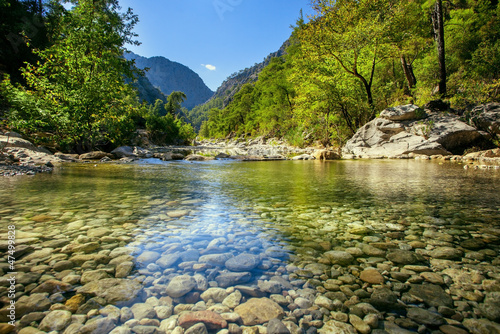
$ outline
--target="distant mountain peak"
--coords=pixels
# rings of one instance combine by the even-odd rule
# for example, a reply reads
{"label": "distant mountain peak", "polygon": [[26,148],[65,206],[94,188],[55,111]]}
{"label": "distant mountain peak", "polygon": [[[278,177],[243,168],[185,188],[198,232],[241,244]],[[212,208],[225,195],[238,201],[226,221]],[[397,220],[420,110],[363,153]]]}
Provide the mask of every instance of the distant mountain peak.
{"label": "distant mountain peak", "polygon": [[149,68],[145,75],[152,85],[158,88],[161,92],[167,96],[174,91],[181,91],[185,93],[188,99],[182,105],[188,109],[191,109],[197,105],[204,103],[212,97],[214,92],[208,88],[198,74],[186,66],[161,56],[156,56],[147,58],[131,52],[124,55],[126,59],[130,60],[134,59],[137,67],[141,69]]}

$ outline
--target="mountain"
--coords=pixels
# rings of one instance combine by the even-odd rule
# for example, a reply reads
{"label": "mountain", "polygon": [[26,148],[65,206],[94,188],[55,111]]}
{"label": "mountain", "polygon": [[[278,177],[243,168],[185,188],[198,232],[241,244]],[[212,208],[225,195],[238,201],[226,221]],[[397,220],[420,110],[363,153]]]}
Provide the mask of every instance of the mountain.
{"label": "mountain", "polygon": [[263,62],[258,63],[251,67],[243,69],[238,72],[234,73],[225,80],[209,100],[191,110],[188,116],[189,120],[198,131],[202,123],[202,122],[208,119],[208,112],[213,108],[217,108],[221,109],[226,107],[231,101],[236,93],[247,83],[252,83],[257,81],[259,73],[270,63],[271,59],[285,55],[286,49],[291,43],[288,39],[280,48],[279,50],[268,55]]}
{"label": "mountain", "polygon": [[129,60],[134,59],[137,67],[141,69],[149,68],[145,75],[152,85],[158,88],[161,92],[167,96],[174,91],[181,91],[186,94],[187,99],[183,104],[184,108],[191,109],[197,105],[204,103],[212,97],[214,92],[209,89],[198,75],[186,66],[176,62],[171,61],[163,57],[156,57],[146,58],[130,52],[125,54],[125,58]]}
{"label": "mountain", "polygon": [[240,89],[244,84],[257,81],[259,73],[263,70],[262,69],[268,65],[272,58],[281,57],[286,53],[286,49],[290,44],[288,39],[280,48],[279,50],[270,54],[265,58],[263,62],[255,64],[255,65],[249,68],[246,68],[238,72],[234,73],[225,80],[217,90],[208,102],[215,99],[219,98],[223,98],[223,108],[227,106],[234,96]]}
{"label": "mountain", "polygon": [[138,91],[140,100],[145,101],[150,104],[154,104],[157,99],[159,99],[165,102],[167,101],[167,97],[157,88],[153,86],[146,76],[137,76],[136,81],[132,84]]}

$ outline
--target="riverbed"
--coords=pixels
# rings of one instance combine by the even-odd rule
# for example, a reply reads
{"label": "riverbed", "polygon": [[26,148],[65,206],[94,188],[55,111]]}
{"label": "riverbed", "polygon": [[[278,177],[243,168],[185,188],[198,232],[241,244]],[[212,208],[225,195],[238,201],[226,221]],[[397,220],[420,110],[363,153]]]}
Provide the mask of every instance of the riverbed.
{"label": "riverbed", "polygon": [[[192,162],[146,159],[130,164],[72,164],[47,174],[2,179],[0,190],[0,246],[2,250],[0,292],[3,308],[0,312],[0,322],[9,322],[9,302],[15,301],[16,329],[35,328],[43,332],[74,333],[186,333],[206,330],[210,333],[404,333],[409,332],[430,333],[500,333],[500,169],[465,169],[459,163],[408,160],[292,161],[261,162],[219,161]],[[9,254],[8,231],[15,229],[15,253]],[[16,273],[15,298],[9,297],[11,271]],[[16,267],[9,269],[8,254]]]}

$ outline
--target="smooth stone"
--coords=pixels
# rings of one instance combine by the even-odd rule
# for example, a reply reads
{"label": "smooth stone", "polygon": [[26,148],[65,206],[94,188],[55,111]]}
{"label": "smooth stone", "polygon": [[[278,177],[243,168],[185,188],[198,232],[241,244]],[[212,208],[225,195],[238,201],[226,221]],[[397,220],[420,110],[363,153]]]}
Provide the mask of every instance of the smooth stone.
{"label": "smooth stone", "polygon": [[182,275],[173,278],[168,285],[166,289],[166,293],[173,298],[178,298],[185,295],[191,291],[195,288],[197,284],[195,279],[188,275]]}
{"label": "smooth stone", "polygon": [[232,257],[232,254],[228,253],[223,253],[219,254],[209,254],[201,256],[198,260],[201,263],[206,263],[215,266],[224,266],[227,261]]}
{"label": "smooth stone", "polygon": [[329,320],[324,324],[322,328],[318,330],[318,334],[356,334],[356,331],[352,325],[338,321],[334,320]]}
{"label": "smooth stone", "polygon": [[368,269],[363,270],[360,275],[360,279],[365,282],[372,284],[381,284],[384,282],[384,278],[376,269],[372,269],[368,268]]}
{"label": "smooth stone", "polygon": [[52,304],[48,297],[48,293],[33,293],[28,296],[26,295],[20,297],[16,303],[16,313],[22,314],[26,314],[34,312],[40,312],[48,310]]}
{"label": "smooth stone", "polygon": [[134,267],[134,263],[130,261],[126,261],[121,263],[116,267],[115,272],[115,277],[118,278],[125,278],[130,275]]}
{"label": "smooth stone", "polygon": [[439,327],[439,329],[440,331],[445,334],[467,334],[470,333],[466,330],[455,326],[449,325],[443,325]]}
{"label": "smooth stone", "polygon": [[453,308],[453,301],[450,295],[447,294],[439,285],[429,284],[412,284],[410,289],[408,293],[410,296],[413,295],[423,300],[427,305],[436,307],[443,306]]}
{"label": "smooth stone", "polygon": [[139,265],[143,265],[143,266],[154,262],[160,258],[160,254],[158,252],[150,251],[144,251],[143,253],[138,256],[137,255],[136,261]]}
{"label": "smooth stone", "polygon": [[362,334],[369,334],[371,331],[371,329],[369,325],[362,319],[356,315],[354,314],[349,314],[349,321],[358,332]]}
{"label": "smooth stone", "polygon": [[39,326],[38,329],[46,332],[53,331],[60,331],[67,327],[71,323],[71,319],[72,315],[71,312],[62,310],[57,310],[49,313],[44,317]]}
{"label": "smooth stone", "polygon": [[342,251],[328,251],[330,252],[325,252],[324,255],[329,262],[333,265],[336,264],[343,266],[349,265],[354,259],[354,257],[350,254],[346,252]]}
{"label": "smooth stone", "polygon": [[250,281],[252,277],[251,273],[247,272],[231,272],[227,273],[222,273],[218,276],[217,276],[215,280],[216,280],[219,286],[224,288],[240,284],[249,282]]}
{"label": "smooth stone", "polygon": [[95,319],[91,319],[85,323],[85,325],[80,328],[78,332],[80,334],[97,334],[108,333],[116,327],[114,321],[108,318],[93,318]]}
{"label": "smooth stone", "polygon": [[272,319],[280,317],[284,315],[284,311],[278,304],[271,300],[267,298],[253,298],[235,308],[235,312],[239,314],[242,319],[244,325],[249,326],[257,325],[265,323]]}
{"label": "smooth stone", "polygon": [[134,315],[134,319],[138,320],[139,321],[145,318],[146,318],[150,319],[155,317],[156,313],[154,309],[151,305],[144,303],[136,303],[130,307],[130,309]]}
{"label": "smooth stone", "polygon": [[395,323],[387,321],[384,321],[383,323],[383,327],[386,333],[389,334],[415,334],[415,332],[404,329],[395,324]]}
{"label": "smooth stone", "polygon": [[171,316],[172,316],[174,308],[172,305],[166,305],[164,306],[158,306],[154,307],[154,309],[158,318],[161,320],[167,319]]}
{"label": "smooth stone", "polygon": [[227,327],[227,322],[217,313],[211,311],[205,310],[207,311],[188,312],[183,314],[179,317],[178,322],[179,326],[185,328],[189,328],[195,324],[199,323],[203,323],[207,329],[212,330],[219,330]]}
{"label": "smooth stone", "polygon": [[125,326],[118,326],[120,327],[116,327],[108,334],[132,334],[131,329]]}
{"label": "smooth stone", "polygon": [[387,259],[392,262],[403,265],[413,264],[425,261],[424,257],[412,251],[402,250],[394,250],[387,254]]}
{"label": "smooth stone", "polygon": [[80,281],[82,285],[84,285],[91,282],[96,281],[103,279],[110,278],[110,276],[105,270],[100,269],[100,270],[85,271],[82,275]]}
{"label": "smooth stone", "polygon": [[229,307],[227,308],[233,309],[239,305],[241,301],[242,297],[241,291],[237,290],[236,291],[232,293],[223,300],[222,303],[223,305]]}
{"label": "smooth stone", "polygon": [[398,298],[396,294],[388,288],[384,287],[382,288],[378,288],[374,290],[370,299],[370,303],[378,309],[385,311],[389,311],[401,308],[397,301]]}
{"label": "smooth stone", "polygon": [[35,260],[38,262],[47,257],[51,256],[54,250],[54,248],[43,248],[45,249],[38,250],[28,255],[23,258],[23,261],[28,262]]}
{"label": "smooth stone", "polygon": [[245,272],[250,271],[257,267],[260,262],[260,258],[254,255],[246,253],[243,253],[229,259],[225,262],[226,268],[231,271],[238,272]]}
{"label": "smooth stone", "polygon": [[440,315],[421,308],[410,308],[407,312],[407,317],[411,319],[420,324],[435,326],[439,326],[446,323],[445,319]]}
{"label": "smooth stone", "polygon": [[276,294],[281,293],[282,290],[281,285],[279,282],[273,281],[260,281],[259,279],[258,284],[259,289],[265,292],[267,292],[271,294]]}
{"label": "smooth stone", "polygon": [[460,250],[452,247],[438,247],[430,252],[431,257],[439,259],[455,260],[459,260],[462,258],[463,254],[464,253]]}
{"label": "smooth stone", "polygon": [[138,334],[160,334],[159,328],[155,326],[141,325],[137,325],[139,326],[135,326],[131,329],[133,333]]}
{"label": "smooth stone", "polygon": [[92,282],[91,282],[77,289],[77,293],[88,295],[94,295],[105,299],[108,304],[114,304],[122,302],[129,302],[137,298],[142,290],[142,284],[133,280],[114,278],[110,278]]}
{"label": "smooth stone", "polygon": [[188,210],[175,210],[173,211],[169,211],[165,214],[171,218],[180,218],[184,216],[189,215],[190,211]]}
{"label": "smooth stone", "polygon": [[200,297],[203,301],[207,302],[212,299],[215,303],[222,303],[225,298],[229,295],[226,291],[226,289],[214,287],[215,288],[210,288],[202,293]]}
{"label": "smooth stone", "polygon": [[473,334],[500,334],[500,324],[491,321],[486,319],[466,319],[463,321],[463,325]]}
{"label": "smooth stone", "polygon": [[[18,333],[19,334],[45,334],[46,332],[41,331],[35,328],[30,326],[31,327],[25,327],[21,329]],[[0,333],[9,333],[12,331],[10,330],[7,332],[1,332],[0,330]],[[16,327],[12,326],[10,327],[14,328]]]}
{"label": "smooth stone", "polygon": [[87,232],[87,236],[90,238],[99,238],[103,237],[112,233],[112,230],[106,227],[96,227],[98,228],[93,228],[88,230]]}
{"label": "smooth stone", "polygon": [[[208,331],[204,323],[198,323],[189,328],[185,331],[184,330],[184,334],[208,334]],[[174,334],[174,332],[171,333]]]}
{"label": "smooth stone", "polygon": [[169,268],[173,266],[175,264],[181,259],[180,254],[176,253],[172,254],[170,254],[162,255],[155,263],[161,267],[164,268]]}
{"label": "smooth stone", "polygon": [[318,295],[315,300],[314,303],[316,305],[327,309],[330,311],[332,311],[334,309],[334,305],[333,301],[325,296],[319,295]]}
{"label": "smooth stone", "polygon": [[267,327],[267,334],[291,334],[290,330],[277,318],[276,318],[269,320]]}

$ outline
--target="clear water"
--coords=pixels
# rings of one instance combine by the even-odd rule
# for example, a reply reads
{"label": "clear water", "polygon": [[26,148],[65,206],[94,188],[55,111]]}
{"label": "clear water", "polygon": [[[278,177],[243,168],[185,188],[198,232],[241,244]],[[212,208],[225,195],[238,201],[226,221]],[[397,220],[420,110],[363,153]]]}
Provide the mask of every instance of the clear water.
{"label": "clear water", "polygon": [[[493,265],[492,277],[498,279],[498,256],[500,232],[500,170],[465,170],[460,164],[405,160],[315,162],[311,161],[251,162],[216,161],[195,163],[146,160],[130,165],[71,165],[48,174],[31,177],[4,178],[0,180],[0,233],[5,240],[8,225],[15,224],[17,231],[43,234],[32,246],[41,248],[42,242],[69,237],[71,244],[88,235],[89,230],[108,228],[107,237],[96,237],[101,246],[95,252],[108,252],[118,247],[130,247],[132,256],[137,257],[145,250],[159,253],[194,251],[194,258],[179,261],[166,270],[138,262],[129,276],[140,279],[148,293],[146,297],[154,296],[153,281],[164,275],[170,278],[176,275],[202,273],[212,287],[216,285],[214,278],[223,267],[195,269],[198,256],[223,253],[237,254],[250,253],[261,257],[261,264],[252,271],[252,279],[244,284],[256,286],[257,281],[281,275],[295,288],[302,288],[308,278],[322,279],[316,275],[301,274],[296,270],[318,262],[326,251],[357,246],[361,242],[390,242],[397,248],[408,249],[408,242],[417,240],[424,242],[428,251],[437,246],[459,247],[460,242],[473,237],[486,240],[487,256],[478,260],[465,255],[459,265]],[[423,236],[426,228],[453,236],[453,240],[442,241]],[[69,257],[59,254],[57,247],[51,257],[39,263],[34,259],[29,265],[52,264]],[[352,234],[352,226],[369,226],[369,232],[362,234]],[[66,228],[73,222],[84,222],[75,228]],[[25,264],[21,258],[17,263],[22,269]],[[358,260],[360,266],[370,260]]]}

